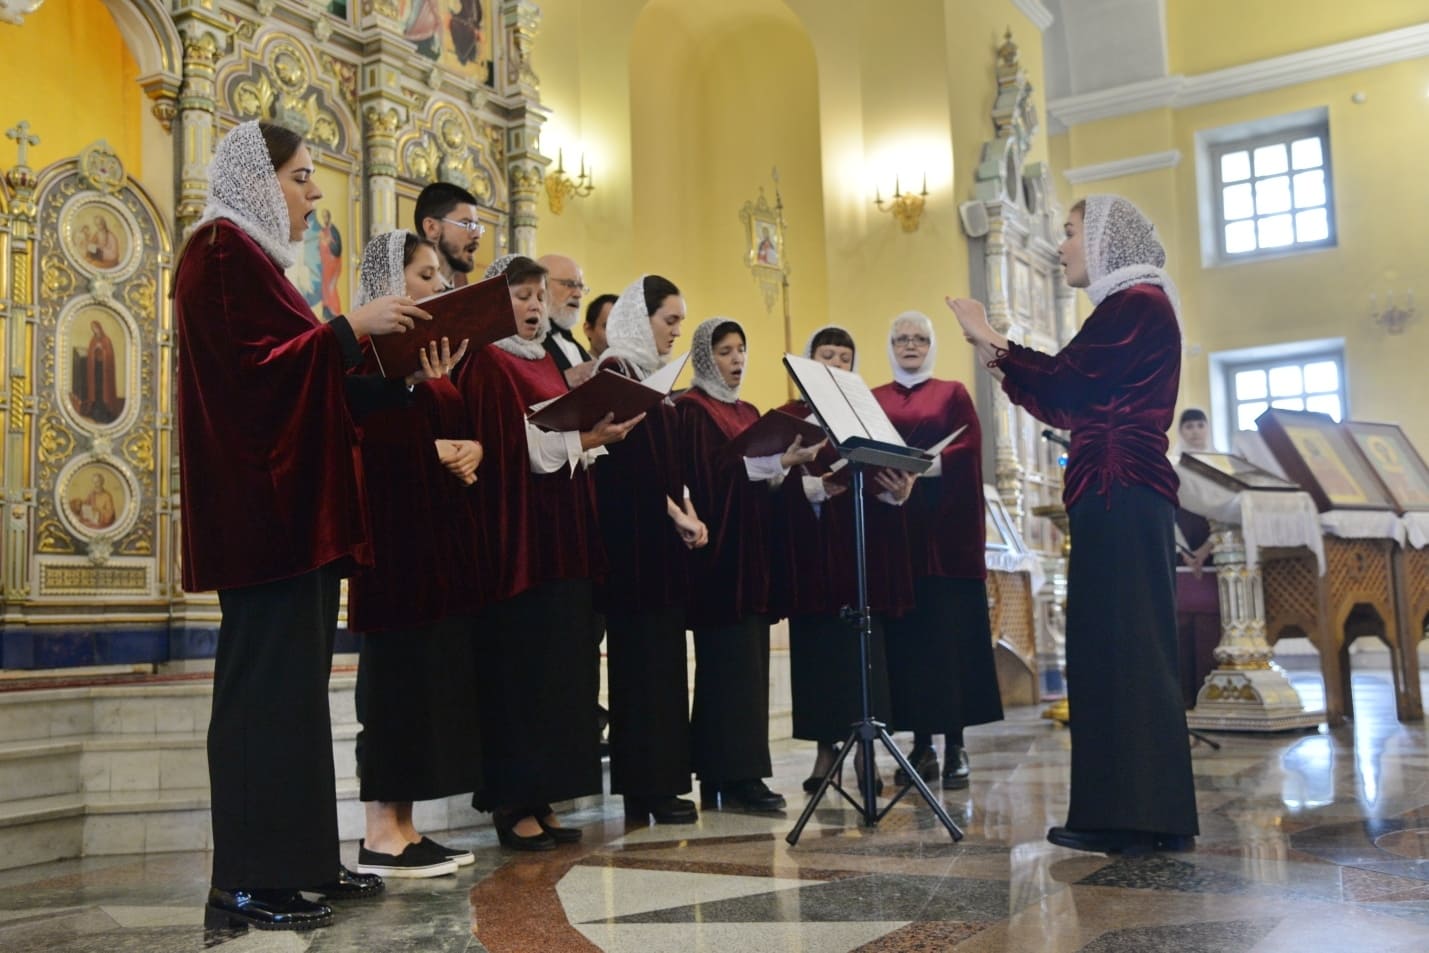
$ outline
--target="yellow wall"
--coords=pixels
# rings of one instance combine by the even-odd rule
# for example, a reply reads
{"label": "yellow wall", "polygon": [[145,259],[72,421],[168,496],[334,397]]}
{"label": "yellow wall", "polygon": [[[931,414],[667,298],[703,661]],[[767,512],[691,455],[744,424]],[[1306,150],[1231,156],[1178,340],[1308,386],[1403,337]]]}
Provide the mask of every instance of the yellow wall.
{"label": "yellow wall", "polygon": [[[958,223],[957,205],[970,196],[972,170],[992,129],[994,51],[1011,25],[1042,110],[1042,52],[1038,32],[1008,0],[971,4],[957,0],[831,3],[826,0],[601,0],[546,0],[535,54],[544,103],[553,110],[542,149],[583,141],[595,157],[597,190],[556,217],[542,204],[539,245],[578,257],[597,291],[616,291],[642,271],[664,272],[686,291],[691,322],[724,313],[747,323],[754,359],[744,396],[765,407],[783,400],[787,389],[777,358],[784,342],[778,305],[769,313],[742,259],[745,235],[737,213],[779,165],[789,228],[794,346],[799,348],[813,328],[831,321],[848,326],[862,345],[862,371],[872,384],[889,378],[882,342],[891,316],[909,308],[926,311],[944,332],[937,373],[976,382],[974,363],[947,320],[942,297],[968,291],[967,243]],[[875,185],[887,196],[896,172],[915,187],[926,172],[930,195],[921,228],[910,235],[872,205]],[[1043,133],[1032,158],[1046,157]],[[612,80],[623,71],[631,83],[625,89]]]}
{"label": "yellow wall", "polygon": [[[29,152],[28,163],[35,170],[75,154],[98,139],[107,139],[131,175],[140,177],[143,170],[143,129],[148,101],[137,84],[137,67],[102,0],[48,0],[19,27],[0,23],[0,60],[4,65],[5,82],[0,82],[0,128],[8,128],[25,118],[42,141]],[[4,139],[3,168],[14,163],[13,140]]]}
{"label": "yellow wall", "polygon": [[[1429,329],[1422,318],[1401,336],[1389,335],[1368,320],[1369,295],[1415,287],[1429,287],[1424,265],[1429,259],[1429,233],[1418,210],[1429,207],[1429,182],[1422,174],[1423,157],[1429,152],[1429,63],[1421,59],[1191,108],[1153,111],[1076,126],[1052,145],[1071,167],[1173,148],[1183,154],[1180,167],[1085,184],[1070,193],[1115,192],[1133,199],[1156,220],[1169,249],[1169,267],[1182,293],[1187,350],[1182,375],[1182,406],[1210,406],[1209,356],[1212,352],[1323,338],[1345,337],[1350,413],[1357,419],[1399,421],[1420,448],[1429,448],[1429,376],[1423,373],[1424,356],[1429,353]],[[1195,154],[1197,132],[1319,107],[1328,109],[1338,242],[1332,249],[1214,267],[1201,266]],[[1366,93],[1362,106],[1351,102],[1354,92]]]}
{"label": "yellow wall", "polygon": [[1352,4],[1342,0],[1166,0],[1170,73],[1196,74],[1429,22],[1429,9],[1423,0],[1365,0]]}

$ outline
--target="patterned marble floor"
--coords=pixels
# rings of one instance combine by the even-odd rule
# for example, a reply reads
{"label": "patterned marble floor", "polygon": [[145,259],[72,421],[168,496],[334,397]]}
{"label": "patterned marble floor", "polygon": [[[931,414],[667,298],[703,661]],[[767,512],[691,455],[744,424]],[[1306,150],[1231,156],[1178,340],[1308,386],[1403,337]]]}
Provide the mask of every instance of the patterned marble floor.
{"label": "patterned marble floor", "polygon": [[[1260,736],[1225,734],[1220,752],[1198,745],[1193,751],[1203,834],[1194,853],[1118,859],[1063,850],[1044,841],[1045,828],[1064,819],[1069,736],[1027,709],[968,735],[975,780],[968,791],[943,794],[944,803],[968,835],[954,845],[924,805],[900,802],[875,832],[859,828],[855,813],[826,799],[796,848],[783,841],[804,800],[799,785],[812,760],[805,744],[777,744],[775,787],[790,795],[791,812],[773,817],[706,812],[696,826],[626,829],[616,800],[568,816],[587,832],[583,844],[541,855],[514,855],[497,848],[490,830],[451,832],[445,840],[475,849],[479,861],[455,877],[393,883],[383,900],[341,907],[336,925],[311,934],[205,933],[201,909],[209,858],[203,853],[97,858],[0,873],[0,948],[10,953],[165,953],[210,948],[222,951],[435,951],[660,953],[984,951],[1042,953],[1288,953],[1429,950],[1429,757],[1423,725],[1397,724],[1387,673],[1355,675],[1356,721],[1337,731]],[[1320,693],[1318,677],[1295,676],[1308,702]]]}

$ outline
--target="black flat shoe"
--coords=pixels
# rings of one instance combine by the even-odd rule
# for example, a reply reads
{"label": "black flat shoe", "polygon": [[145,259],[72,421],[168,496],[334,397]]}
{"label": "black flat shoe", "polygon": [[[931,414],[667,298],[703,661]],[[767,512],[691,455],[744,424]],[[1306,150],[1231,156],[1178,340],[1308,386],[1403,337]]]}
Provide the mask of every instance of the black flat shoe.
{"label": "black flat shoe", "polygon": [[213,887],[209,891],[205,911],[205,925],[208,930],[225,927],[250,926],[263,930],[305,930],[331,925],[334,911],[328,905],[307,900],[296,890],[223,890]]}
{"label": "black flat shoe", "polygon": [[1047,834],[1047,840],[1055,845],[1088,852],[1111,854],[1139,854],[1151,852],[1154,845],[1154,835],[1148,832],[1112,829],[1096,830],[1076,830],[1060,826],[1050,828]]}
{"label": "black flat shoe", "polygon": [[549,804],[541,804],[531,812],[531,816],[535,817],[543,832],[558,844],[570,844],[578,842],[582,839],[583,833],[580,828],[568,828],[555,825],[548,825],[544,819],[547,815],[554,815],[554,811]]}
{"label": "black flat shoe", "polygon": [[338,877],[334,880],[324,884],[303,889],[308,892],[320,895],[326,900],[359,900],[376,898],[384,892],[385,885],[381,876],[376,874],[354,872],[340,865]]}
{"label": "black flat shoe", "polygon": [[942,789],[947,790],[961,790],[967,788],[970,783],[970,762],[965,747],[953,745],[947,749],[942,778]]}
{"label": "black flat shoe", "polygon": [[626,822],[639,823],[648,823],[652,816],[656,823],[669,824],[679,824],[694,823],[699,817],[694,801],[674,796],[652,797],[627,796],[623,797]]}
{"label": "black flat shoe", "polygon": [[[935,751],[930,747],[916,747],[906,756],[909,762],[925,782],[932,782],[938,778],[939,770],[939,762]],[[911,779],[900,766],[895,772],[893,783],[899,787],[906,787],[911,783]]]}
{"label": "black flat shoe", "polygon": [[769,789],[761,779],[750,779],[720,785],[720,806],[726,809],[757,813],[778,812],[785,810],[786,804],[784,797]]}
{"label": "black flat shoe", "polygon": [[518,834],[514,830],[514,825],[528,815],[510,816],[497,811],[493,816],[493,825],[497,833],[499,843],[503,846],[511,849],[523,851],[543,851],[554,850],[557,845],[556,840],[547,833],[543,826],[541,834],[527,836]]}

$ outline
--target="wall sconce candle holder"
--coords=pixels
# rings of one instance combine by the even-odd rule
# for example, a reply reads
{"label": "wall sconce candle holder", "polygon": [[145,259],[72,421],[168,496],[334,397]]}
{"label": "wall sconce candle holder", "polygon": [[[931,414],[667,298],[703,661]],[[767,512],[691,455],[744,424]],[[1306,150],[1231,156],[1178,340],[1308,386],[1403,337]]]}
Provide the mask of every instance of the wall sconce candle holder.
{"label": "wall sconce candle holder", "polygon": [[1371,292],[1369,313],[1372,320],[1390,334],[1401,334],[1415,316],[1413,289],[1407,291],[1405,306],[1400,307],[1395,304],[1393,291],[1387,292],[1384,309],[1377,308],[1376,296]]}
{"label": "wall sconce candle holder", "polygon": [[920,193],[902,192],[899,178],[895,177],[895,187],[892,199],[888,202],[884,201],[876,188],[875,205],[881,211],[890,211],[905,232],[917,231],[925,206],[927,192],[925,172]]}
{"label": "wall sconce candle holder", "polygon": [[578,177],[573,179],[564,171],[563,160],[563,150],[558,149],[558,154],[556,168],[547,173],[545,183],[548,199],[548,204],[553,214],[559,215],[563,212],[566,202],[571,199],[587,197],[594,190],[593,179],[593,166],[588,172],[584,154],[581,155]]}

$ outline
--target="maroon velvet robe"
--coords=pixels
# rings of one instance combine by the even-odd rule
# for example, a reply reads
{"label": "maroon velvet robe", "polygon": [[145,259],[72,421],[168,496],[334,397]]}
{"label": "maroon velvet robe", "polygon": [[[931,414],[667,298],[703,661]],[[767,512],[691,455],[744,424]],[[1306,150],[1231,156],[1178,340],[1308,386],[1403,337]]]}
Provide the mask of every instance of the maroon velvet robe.
{"label": "maroon velvet robe", "polygon": [[[687,593],[687,550],[667,512],[666,498],[683,504],[683,477],[679,423],[674,403],[667,398],[650,411],[625,440],[607,446],[608,455],[595,465],[594,474],[600,523],[609,569],[604,585],[597,591],[597,608],[628,614],[684,606]],[[597,371],[607,369],[635,377],[618,357],[600,361]]]}
{"label": "maroon velvet robe", "polygon": [[1076,335],[1055,357],[1010,342],[1007,354],[994,362],[1004,373],[1003,389],[1010,399],[1044,422],[1072,431],[1063,498],[1068,509],[1088,492],[1105,496],[1112,483],[1147,486],[1177,505],[1179,480],[1166,455],[1179,384],[1181,335],[1173,307],[1162,288],[1144,283],[1105,298]]}
{"label": "maroon velvet robe", "polygon": [[966,388],[960,382],[931,379],[909,388],[894,381],[874,389],[873,393],[909,446],[927,449],[961,426],[967,426],[941,453],[942,477],[919,478],[908,501],[904,505],[913,575],[917,578],[929,577],[985,579],[985,507],[981,463],[981,431],[974,404]]}
{"label": "maroon velvet robe", "polygon": [[709,529],[709,545],[690,553],[690,595],[687,618],[691,626],[725,626],[770,609],[770,530],[772,494],[766,482],[749,481],[742,457],[727,450],[730,440],[759,418],[759,410],[747,402],[726,403],[693,388],[676,401],[683,448],[685,477],[696,509]]}
{"label": "maroon velvet robe", "polygon": [[[478,586],[484,575],[476,569],[475,485],[467,486],[440,462],[434,446],[436,438],[471,439],[463,398],[449,380],[441,379],[417,385],[412,406],[382,410],[367,416],[360,425],[375,565],[356,574],[349,586],[349,628],[359,632],[417,628],[478,607]],[[372,359],[364,369],[377,372]]]}
{"label": "maroon velvet robe", "polygon": [[183,585],[189,591],[237,588],[294,577],[334,562],[346,574],[355,564],[371,565],[358,436],[345,402],[343,357],[336,327],[319,324],[299,291],[260,247],[230,221],[219,220],[197,229],[178,268],[175,291],[178,340],[178,414],[182,487]]}
{"label": "maroon velvet robe", "polygon": [[485,455],[475,485],[480,525],[477,561],[483,580],[484,597],[493,602],[507,600],[540,584],[561,580],[597,579],[604,575],[605,561],[599,538],[592,481],[584,466],[578,464],[573,475],[567,466],[549,475],[532,473],[527,445],[525,418],[528,407],[568,392],[567,384],[548,354],[535,361],[514,355],[489,344],[458,368],[456,384],[463,397],[475,432],[481,435]]}
{"label": "maroon velvet robe", "polygon": [[[844,606],[858,605],[854,507],[850,489],[822,502],[817,513],[802,489],[802,476],[824,476],[838,454],[826,448],[813,463],[791,470],[775,496],[773,518],[774,604],[781,615],[835,614]],[[865,504],[866,550],[870,609],[895,615],[912,607],[912,577],[902,508],[876,499],[881,490],[870,471],[865,473]],[[778,409],[804,420],[812,415],[807,403],[794,399]]]}

